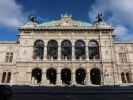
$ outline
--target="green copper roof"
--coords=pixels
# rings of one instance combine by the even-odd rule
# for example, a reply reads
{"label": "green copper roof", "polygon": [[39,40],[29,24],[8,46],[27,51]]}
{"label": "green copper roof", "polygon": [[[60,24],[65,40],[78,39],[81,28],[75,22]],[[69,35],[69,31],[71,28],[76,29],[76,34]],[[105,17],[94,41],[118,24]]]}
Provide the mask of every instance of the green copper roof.
{"label": "green copper roof", "polygon": [[43,26],[41,27],[46,26],[55,26],[56,25],[58,21],[51,21],[47,22],[44,22],[38,25],[39,26]]}
{"label": "green copper roof", "polygon": [[50,21],[46,22],[44,22],[38,25],[38,27],[88,27],[92,26],[90,23],[81,21],[74,20],[70,17],[69,16],[65,16],[61,18],[62,19]]}
{"label": "green copper roof", "polygon": [[32,21],[28,21],[28,22],[20,28],[24,29],[29,28],[33,29],[31,28],[42,29],[88,29],[92,28],[96,29],[94,28],[109,29],[113,29],[111,25],[108,24],[103,21],[98,22],[90,24],[89,22],[85,22],[77,20],[72,19],[72,16],[68,16],[67,14],[63,15],[62,15],[60,19],[51,21],[44,22],[40,24]]}
{"label": "green copper roof", "polygon": [[[52,26],[50,27],[54,26],[58,26],[62,23],[59,23],[59,21],[50,21],[48,22],[44,22],[38,25],[38,26],[43,27],[49,27]],[[76,22],[72,23],[72,25],[77,26],[86,27],[90,27],[92,25],[90,23],[79,21],[74,21]],[[65,26],[65,25],[64,24],[64,26]]]}

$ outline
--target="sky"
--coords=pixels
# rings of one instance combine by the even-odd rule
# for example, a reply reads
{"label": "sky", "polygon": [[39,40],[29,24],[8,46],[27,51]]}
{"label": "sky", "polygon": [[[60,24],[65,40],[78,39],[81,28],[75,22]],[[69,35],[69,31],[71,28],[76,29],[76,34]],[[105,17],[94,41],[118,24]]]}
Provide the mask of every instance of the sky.
{"label": "sky", "polygon": [[112,34],[116,34],[118,38],[119,38],[124,41],[132,41],[133,39],[133,0],[0,0],[0,40],[16,40],[16,35],[19,34],[18,28],[25,23],[26,23],[28,16],[32,15],[36,16],[39,21],[42,22],[59,19],[61,15],[66,13],[70,15],[72,15],[73,18],[78,20],[90,22],[90,23],[94,22],[98,12],[100,12],[102,13],[104,17],[104,21],[112,25],[115,29],[114,33]]}

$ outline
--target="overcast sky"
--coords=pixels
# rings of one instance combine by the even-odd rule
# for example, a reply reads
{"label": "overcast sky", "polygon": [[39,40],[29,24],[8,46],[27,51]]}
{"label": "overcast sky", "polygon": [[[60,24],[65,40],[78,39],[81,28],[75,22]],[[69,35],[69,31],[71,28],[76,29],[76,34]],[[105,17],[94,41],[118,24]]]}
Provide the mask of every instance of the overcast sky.
{"label": "overcast sky", "polygon": [[19,34],[17,28],[22,25],[27,21],[27,17],[30,15],[32,15],[37,16],[37,17],[41,22],[46,21],[54,20],[59,18],[61,14],[63,14],[67,13],[73,16],[74,19],[82,20],[83,21],[87,21],[91,23],[94,21],[96,16],[98,12],[102,12],[104,16],[105,21],[110,24],[115,28],[114,34],[116,34],[123,40],[133,40],[133,0],[0,0],[0,40],[16,40],[16,34]]}

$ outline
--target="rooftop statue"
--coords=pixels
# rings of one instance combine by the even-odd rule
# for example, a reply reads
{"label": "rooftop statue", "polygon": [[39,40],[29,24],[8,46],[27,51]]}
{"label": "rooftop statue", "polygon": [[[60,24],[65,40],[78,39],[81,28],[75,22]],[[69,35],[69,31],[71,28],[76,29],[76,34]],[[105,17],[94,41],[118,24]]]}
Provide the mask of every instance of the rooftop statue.
{"label": "rooftop statue", "polygon": [[98,13],[97,17],[96,18],[96,23],[102,22],[103,21],[103,17],[102,13]]}
{"label": "rooftop statue", "polygon": [[66,19],[71,19],[72,17],[72,15],[68,15],[67,13],[63,14],[65,15],[61,14],[61,18]]}
{"label": "rooftop statue", "polygon": [[37,21],[36,17],[31,15],[30,17],[29,15],[29,21],[33,22],[37,22]]}

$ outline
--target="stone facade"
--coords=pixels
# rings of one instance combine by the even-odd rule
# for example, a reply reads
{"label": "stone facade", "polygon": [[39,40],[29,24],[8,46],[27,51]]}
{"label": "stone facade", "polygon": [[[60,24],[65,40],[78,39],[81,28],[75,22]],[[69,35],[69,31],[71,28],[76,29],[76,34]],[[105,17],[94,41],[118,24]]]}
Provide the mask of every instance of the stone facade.
{"label": "stone facade", "polygon": [[[106,23],[101,19],[97,19],[95,23],[91,24],[87,22],[73,20],[71,16],[63,15],[59,20],[41,23],[42,24],[38,24],[33,17],[24,25],[19,28],[20,33],[18,37],[17,41],[0,41],[0,58],[1,56],[0,63],[0,84],[21,85],[38,85],[55,86],[60,85],[58,86],[71,85],[83,86],[96,85],[113,85],[132,84],[133,70],[133,63],[132,65],[133,57],[133,42],[128,43],[116,42],[113,38],[113,32],[114,28]],[[48,57],[48,44],[50,40],[55,40],[58,44],[57,53],[52,54],[55,56],[50,56],[51,58]],[[67,39],[71,44],[71,54],[67,53],[62,56],[62,42]],[[39,49],[43,51],[41,60],[39,57],[41,53],[35,52],[39,47],[35,46],[35,41],[40,40],[45,44]],[[80,48],[83,55],[80,55],[80,53],[77,53],[79,56],[76,56],[76,47],[75,44],[77,40],[82,40],[86,46],[81,45],[81,47],[77,47],[80,52]],[[92,40],[98,42],[98,51],[93,50],[90,52],[89,43]],[[94,51],[99,54],[99,58],[96,54],[94,57],[91,53]],[[67,43],[65,46],[66,50],[68,50]],[[90,53],[93,56],[93,58],[90,57]],[[52,68],[54,70],[47,71]],[[94,44],[92,47],[96,45]],[[61,70],[66,69],[63,71]],[[36,58],[33,57],[36,56]],[[95,49],[97,48],[92,48]]]}

